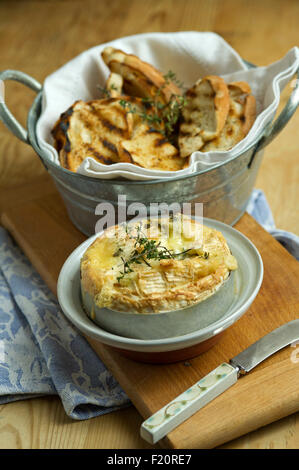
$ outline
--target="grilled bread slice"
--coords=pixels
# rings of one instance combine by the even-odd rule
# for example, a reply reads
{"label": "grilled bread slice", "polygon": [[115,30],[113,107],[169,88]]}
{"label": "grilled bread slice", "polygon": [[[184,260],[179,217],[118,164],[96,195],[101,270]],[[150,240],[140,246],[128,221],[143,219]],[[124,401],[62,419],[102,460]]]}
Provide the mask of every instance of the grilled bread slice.
{"label": "grilled bread slice", "polygon": [[111,73],[108,78],[106,82],[106,89],[112,98],[121,96],[122,95],[123,81],[123,77],[120,75],[116,73]]}
{"label": "grilled bread slice", "polygon": [[181,157],[188,157],[194,152],[199,150],[204,146],[205,142],[213,139],[219,135],[224,126],[229,110],[229,94],[228,89],[223,79],[217,76],[209,76],[197,81],[193,87],[187,91],[186,96],[187,102],[182,111],[182,122],[180,126],[178,144],[179,142],[180,153]]}
{"label": "grilled bread slice", "polygon": [[124,91],[127,95],[151,99],[155,98],[164,103],[167,103],[173,95],[180,95],[181,93],[178,87],[172,82],[165,79],[161,72],[151,65],[143,61],[133,54],[128,54],[112,47],[106,47],[101,54],[104,61],[111,71],[121,75],[124,81],[123,85]]}
{"label": "grilled bread slice", "polygon": [[124,140],[120,142],[119,151],[120,161],[129,162],[148,169],[166,171],[176,171],[181,170],[184,166],[185,161],[179,155],[177,148],[175,147],[166,139],[164,134],[146,124],[141,122],[134,129],[132,137],[130,140]]}
{"label": "grilled bread slice", "polygon": [[228,116],[224,127],[219,136],[204,145],[201,151],[206,152],[215,150],[222,151],[226,151],[232,148],[246,136],[253,124],[256,116],[256,101],[247,82],[233,82],[228,85],[230,100],[230,107]]}
{"label": "grilled bread slice", "polygon": [[[89,102],[77,101],[62,115],[53,128],[52,133],[57,151],[58,151],[61,165],[65,168],[75,172],[85,158],[92,157],[99,162],[107,165],[119,162],[118,147],[121,140],[130,138],[134,124],[132,115],[128,114],[120,104],[120,100],[116,98],[108,98],[110,99],[94,100]],[[127,102],[135,102],[134,98],[126,97]]]}

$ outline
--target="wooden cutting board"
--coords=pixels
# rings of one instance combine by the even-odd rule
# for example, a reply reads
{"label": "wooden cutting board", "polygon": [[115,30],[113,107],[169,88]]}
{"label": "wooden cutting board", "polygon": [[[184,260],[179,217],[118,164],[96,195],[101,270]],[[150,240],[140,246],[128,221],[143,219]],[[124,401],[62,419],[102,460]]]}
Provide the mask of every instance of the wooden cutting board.
{"label": "wooden cutting board", "polygon": [[[262,287],[255,301],[247,313],[226,331],[219,343],[207,352],[191,360],[168,365],[155,365],[138,363],[124,357],[111,348],[91,339],[87,339],[91,345],[119,382],[143,417],[146,418],[170,401],[213,369],[223,361],[227,361],[262,336],[286,322],[299,317],[299,263],[246,213],[235,227],[251,239],[260,252],[263,259],[265,272]],[[295,346],[286,348],[260,365],[231,388],[170,433],[160,444],[167,448],[210,448],[215,447],[299,410],[299,343],[296,350]],[[29,186],[17,197],[21,202],[13,206],[8,204],[2,216],[2,223],[10,232],[32,262],[52,291],[56,293],[56,284],[59,272],[66,258],[85,238],[70,222],[61,199],[51,183],[47,188],[43,185]]]}

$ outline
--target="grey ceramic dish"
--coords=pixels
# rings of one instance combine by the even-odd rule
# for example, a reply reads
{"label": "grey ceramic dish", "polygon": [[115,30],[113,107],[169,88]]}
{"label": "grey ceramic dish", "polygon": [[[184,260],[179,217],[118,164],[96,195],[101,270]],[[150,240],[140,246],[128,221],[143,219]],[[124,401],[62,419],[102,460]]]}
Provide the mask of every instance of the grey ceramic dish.
{"label": "grey ceramic dish", "polygon": [[192,332],[182,335],[157,339],[137,339],[112,333],[99,326],[87,316],[82,305],[80,287],[80,260],[84,252],[99,234],[92,236],[78,247],[67,259],[60,273],[58,281],[58,299],[63,311],[70,321],[84,334],[100,342],[118,349],[124,354],[134,359],[149,362],[171,362],[193,357],[206,350],[218,341],[224,331],[244,314],[254,300],[260,288],[263,277],[263,265],[261,257],[252,243],[241,233],[229,226],[218,221],[204,218],[204,224],[222,232],[238,262],[238,269],[234,272],[233,287],[233,298],[231,304],[222,307],[215,316],[212,311],[205,317],[205,322]]}
{"label": "grey ceramic dish", "polygon": [[96,306],[90,294],[81,290],[81,300],[85,311],[92,320],[98,325],[105,330],[118,335],[134,338],[145,339],[157,339],[173,337],[187,334],[203,328],[209,324],[212,316],[216,320],[222,317],[224,311],[228,310],[234,299],[234,272],[231,272],[228,278],[216,292],[204,301],[190,307],[178,310],[166,312],[141,314],[128,312],[129,313],[114,311]]}

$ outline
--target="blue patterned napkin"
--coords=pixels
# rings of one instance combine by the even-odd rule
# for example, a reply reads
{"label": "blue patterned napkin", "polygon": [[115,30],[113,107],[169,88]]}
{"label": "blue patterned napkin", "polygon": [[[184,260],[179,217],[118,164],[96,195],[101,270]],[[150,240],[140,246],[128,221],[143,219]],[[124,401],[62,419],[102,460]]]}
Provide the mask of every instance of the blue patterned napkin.
{"label": "blue patterned napkin", "polygon": [[273,216],[263,191],[256,189],[254,189],[247,207],[247,211],[255,220],[289,251],[298,261],[299,259],[299,237],[292,233],[282,230],[276,229],[274,221]]}
{"label": "blue patterned napkin", "polygon": [[[57,301],[22,252],[14,243],[6,231],[0,227],[0,404],[38,396],[59,394],[67,416],[78,420],[91,418],[111,411],[129,405],[129,399],[83,337],[61,312]],[[299,259],[299,236],[275,229],[273,218],[265,197],[261,191],[254,190],[247,210],[295,256]]]}
{"label": "blue patterned napkin", "polygon": [[14,243],[6,231],[0,227],[0,404],[41,395],[59,395],[67,415],[74,419],[86,419],[106,413],[129,404],[129,399],[83,337],[61,312],[57,301],[22,252]]}

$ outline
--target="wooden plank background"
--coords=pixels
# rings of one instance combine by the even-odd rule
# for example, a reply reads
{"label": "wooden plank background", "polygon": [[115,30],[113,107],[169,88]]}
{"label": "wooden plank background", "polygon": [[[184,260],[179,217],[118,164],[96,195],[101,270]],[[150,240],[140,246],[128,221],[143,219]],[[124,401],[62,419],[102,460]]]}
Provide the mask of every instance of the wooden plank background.
{"label": "wooden plank background", "polygon": [[[221,35],[246,59],[258,65],[265,65],[279,59],[298,42],[299,1],[293,0],[179,0],[110,0],[60,1],[56,0],[34,1],[2,1],[0,3],[0,69],[16,69],[24,71],[42,82],[47,75],[85,49],[121,36],[152,31],[172,31],[185,30],[214,31]],[[141,420],[137,412],[132,408],[83,422],[73,422],[66,417],[59,400],[53,396],[0,406],[0,447],[21,448],[143,448],[149,446],[139,438],[137,431]],[[285,129],[266,150],[256,186],[264,190],[272,209],[278,227],[299,233],[298,185],[298,141],[299,113],[297,113]],[[16,139],[0,123],[0,210],[22,201],[21,185],[36,181],[47,193],[51,185],[45,175],[45,170],[32,149]],[[298,413],[225,445],[232,448],[299,448],[299,426]],[[28,109],[34,97],[34,93],[19,84],[8,83],[5,88],[7,103],[21,122],[25,123]],[[281,97],[281,107],[285,104],[290,90],[290,86]]]}

